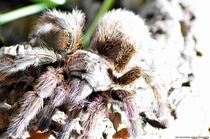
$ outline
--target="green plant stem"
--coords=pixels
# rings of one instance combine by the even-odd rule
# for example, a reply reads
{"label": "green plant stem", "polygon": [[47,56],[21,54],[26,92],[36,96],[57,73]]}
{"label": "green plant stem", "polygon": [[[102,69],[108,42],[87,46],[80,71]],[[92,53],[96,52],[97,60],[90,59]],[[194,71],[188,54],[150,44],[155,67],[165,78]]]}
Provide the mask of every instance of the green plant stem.
{"label": "green plant stem", "polygon": [[56,5],[52,3],[38,3],[36,4],[35,4],[21,8],[15,10],[2,14],[0,14],[0,26],[4,24],[20,18],[34,14],[44,10],[45,9]]}
{"label": "green plant stem", "polygon": [[108,10],[110,9],[113,4],[115,0],[104,0],[103,4],[102,5],[99,10],[99,11],[94,20],[89,27],[86,32],[83,39],[83,48],[87,48],[89,44],[91,36],[92,35],[97,24],[99,19],[100,19],[100,17],[104,15],[107,11]]}
{"label": "green plant stem", "polygon": [[64,3],[68,0],[28,0],[34,3],[53,3],[59,5],[65,4]]}

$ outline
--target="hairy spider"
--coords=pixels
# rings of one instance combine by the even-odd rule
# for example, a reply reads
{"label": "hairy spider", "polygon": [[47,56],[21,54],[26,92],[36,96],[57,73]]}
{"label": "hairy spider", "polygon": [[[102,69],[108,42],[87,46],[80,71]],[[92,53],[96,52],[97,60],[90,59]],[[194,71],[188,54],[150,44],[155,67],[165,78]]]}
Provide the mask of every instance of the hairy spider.
{"label": "hairy spider", "polygon": [[[106,13],[99,22],[93,35],[89,49],[85,50],[80,49],[82,37],[82,31],[85,19],[83,12],[74,9],[71,13],[66,13],[55,10],[45,12],[41,18],[34,32],[30,35],[28,43],[7,47],[0,48],[0,76],[1,84],[5,85],[22,81],[26,82],[27,85],[32,85],[33,89],[24,90],[25,92],[20,104],[17,114],[13,117],[4,136],[10,136],[13,138],[21,137],[32,119],[42,110],[42,117],[40,121],[40,129],[43,130],[48,126],[56,107],[65,106],[68,117],[66,122],[57,138],[69,138],[68,130],[72,120],[82,111],[88,113],[88,118],[82,122],[83,132],[78,138],[97,138],[93,131],[97,129],[97,117],[102,119],[108,116],[109,110],[108,103],[112,103],[115,98],[118,103],[122,103],[130,122],[129,135],[136,138],[141,132],[140,113],[136,105],[135,94],[135,89],[140,86],[138,81],[142,77],[153,92],[156,99],[159,105],[159,109],[156,116],[161,120],[159,122],[163,129],[168,125],[164,118],[166,112],[170,112],[168,104],[160,95],[156,84],[152,79],[152,75],[148,73],[151,69],[144,62],[144,52],[143,45],[148,45],[148,50],[151,45],[152,40],[147,28],[144,24],[143,20],[137,15],[127,10],[118,9]],[[50,100],[46,101],[47,97]]]}

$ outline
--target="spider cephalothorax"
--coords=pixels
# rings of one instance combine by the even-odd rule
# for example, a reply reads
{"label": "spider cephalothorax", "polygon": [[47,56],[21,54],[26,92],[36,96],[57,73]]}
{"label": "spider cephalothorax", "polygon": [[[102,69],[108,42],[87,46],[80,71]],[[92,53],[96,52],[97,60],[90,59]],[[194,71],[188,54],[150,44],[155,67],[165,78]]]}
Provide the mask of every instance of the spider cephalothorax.
{"label": "spider cephalothorax", "polygon": [[[32,119],[42,110],[43,115],[40,121],[40,128],[44,129],[48,126],[44,124],[49,124],[49,120],[52,116],[56,107],[63,105],[66,107],[68,116],[67,121],[57,138],[68,138],[68,128],[71,120],[78,116],[79,113],[84,112],[89,115],[89,119],[82,121],[81,125],[84,130],[83,134],[79,135],[80,138],[99,138],[93,133],[97,122],[96,118],[99,114],[101,118],[108,117],[109,110],[108,103],[112,103],[113,99],[118,98],[119,103],[122,103],[130,123],[130,136],[137,137],[141,132],[141,128],[139,111],[136,105],[135,98],[135,89],[139,87],[138,80],[142,77],[154,93],[156,99],[159,103],[160,110],[157,115],[159,119],[166,110],[168,112],[167,103],[163,101],[153,80],[151,75],[146,72],[149,69],[143,61],[142,56],[144,52],[141,45],[150,45],[149,42],[153,40],[150,38],[148,30],[141,18],[129,11],[119,9],[110,11],[100,20],[93,36],[88,50],[80,50],[82,35],[82,27],[84,23],[84,14],[79,11],[75,10],[71,13],[62,13],[55,10],[46,12],[41,18],[36,30],[30,35],[30,39],[27,49],[22,45],[1,48],[1,66],[0,71],[2,81],[6,80],[7,77],[18,71],[25,71],[27,67],[34,66],[40,67],[40,72],[34,76],[33,84],[33,89],[26,92],[23,97],[17,115],[13,117],[5,135],[16,138],[21,136]],[[12,61],[9,63],[3,59],[8,57]],[[50,99],[44,107],[45,98]],[[164,120],[159,122],[164,124]],[[16,49],[15,53],[11,52]],[[25,48],[22,50],[19,48]]]}

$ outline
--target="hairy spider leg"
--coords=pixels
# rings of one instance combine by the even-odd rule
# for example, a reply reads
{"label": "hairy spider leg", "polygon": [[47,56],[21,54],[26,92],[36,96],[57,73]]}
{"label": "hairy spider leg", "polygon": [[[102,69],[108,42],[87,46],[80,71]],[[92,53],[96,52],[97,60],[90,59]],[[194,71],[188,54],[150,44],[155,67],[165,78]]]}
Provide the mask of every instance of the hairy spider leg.
{"label": "hairy spider leg", "polygon": [[98,127],[99,124],[102,123],[102,122],[107,115],[107,98],[99,94],[99,95],[96,96],[92,102],[88,105],[87,109],[87,113],[89,114],[85,121],[82,122],[83,132],[83,134],[77,138],[82,139],[86,138],[89,139],[97,139],[101,137],[102,133],[102,132]]}
{"label": "hairy spider leg", "polygon": [[45,47],[34,47],[34,49],[31,45],[25,44],[26,45],[22,45],[16,44],[18,45],[14,45],[7,47],[2,47],[0,50],[0,80],[3,80],[8,76],[19,71],[23,71],[27,68],[31,66],[35,66],[36,67],[45,64],[53,63],[57,61],[57,60],[61,58],[61,55],[58,54],[52,50],[50,50]]}
{"label": "hairy spider leg", "polygon": [[69,92],[66,98],[66,101],[64,105],[68,105],[64,107],[67,107],[67,115],[68,117],[65,124],[62,127],[62,131],[59,133],[58,138],[60,139],[64,139],[68,137],[69,135],[69,131],[71,127],[71,121],[78,116],[79,113],[81,109],[81,106],[86,98],[93,92],[93,90],[92,88],[87,81],[86,81],[74,76],[72,76],[69,82],[70,91]]}
{"label": "hairy spider leg", "polygon": [[118,78],[114,76],[111,70],[108,70],[109,73],[112,80],[117,84],[123,85],[127,85],[131,83],[137,79],[141,77],[145,80],[146,84],[152,89],[156,102],[157,100],[158,109],[156,115],[159,120],[160,121],[158,121],[161,126],[159,127],[165,127],[165,129],[168,125],[168,120],[166,115],[167,115],[173,111],[170,107],[169,103],[161,97],[160,93],[159,93],[157,88],[156,85],[153,84],[152,76],[140,68],[136,67],[125,73],[125,74]]}
{"label": "hairy spider leg", "polygon": [[43,131],[44,130],[49,127],[51,123],[51,119],[55,111],[55,108],[60,106],[63,105],[63,104],[66,100],[67,99],[67,95],[69,94],[70,89],[66,82],[60,82],[55,89],[53,94],[50,98],[50,100],[48,104],[44,107],[42,113],[39,123],[39,130]]}
{"label": "hairy spider leg", "polygon": [[140,127],[142,127],[142,123],[139,115],[139,109],[138,111],[136,100],[135,101],[134,97],[131,92],[129,92],[125,90],[111,90],[115,93],[116,93],[123,103],[124,107],[125,110],[129,121],[130,121],[130,128],[128,128],[129,130],[130,137],[134,137],[134,138],[138,137],[143,134],[139,131],[143,128]]}
{"label": "hairy spider leg", "polygon": [[20,107],[16,116],[12,118],[11,122],[8,129],[7,130],[6,135],[16,138],[21,137],[21,136],[26,129],[30,122],[37,114],[42,108],[43,107],[44,99],[51,96],[54,92],[55,87],[56,89],[57,84],[61,82],[63,79],[62,71],[60,68],[56,69],[55,69],[51,67],[47,69],[47,71],[42,74],[38,79],[35,86],[33,91],[29,91],[25,93],[23,98],[20,103]]}

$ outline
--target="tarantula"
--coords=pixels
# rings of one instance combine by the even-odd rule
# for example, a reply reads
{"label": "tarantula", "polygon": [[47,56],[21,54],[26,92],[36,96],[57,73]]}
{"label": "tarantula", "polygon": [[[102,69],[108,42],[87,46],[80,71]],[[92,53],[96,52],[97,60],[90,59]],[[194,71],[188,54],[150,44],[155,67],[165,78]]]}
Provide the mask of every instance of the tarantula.
{"label": "tarantula", "polygon": [[20,81],[25,81],[27,85],[32,85],[33,89],[26,90],[20,103],[20,107],[17,114],[13,117],[4,136],[10,136],[13,138],[21,137],[32,119],[42,110],[43,114],[40,123],[40,128],[45,129],[56,108],[62,105],[66,106],[68,118],[58,138],[68,138],[68,127],[72,119],[78,116],[78,112],[85,111],[89,114],[89,118],[81,124],[85,132],[79,138],[95,138],[92,132],[94,129],[93,124],[97,125],[93,119],[96,114],[100,114],[106,117],[108,111],[107,103],[114,99],[123,104],[128,118],[130,122],[130,126],[129,135],[136,138],[140,133],[141,126],[138,120],[140,118],[139,111],[136,105],[135,94],[135,88],[139,86],[138,81],[142,77],[151,89],[159,105],[159,109],[157,115],[163,128],[165,128],[166,124],[164,117],[165,112],[169,112],[168,103],[160,96],[157,86],[152,79],[152,75],[147,72],[151,70],[146,65],[142,57],[144,52],[141,47],[143,45],[152,45],[148,43],[152,41],[149,32],[142,19],[137,15],[127,10],[117,9],[106,13],[99,22],[92,37],[89,48],[85,50],[81,50],[82,31],[85,19],[84,14],[78,10],[74,10],[70,13],[61,12],[56,10],[50,10],[44,13],[39,22],[34,32],[30,36],[29,42],[24,44],[1,48],[0,53],[0,76],[1,84],[9,84]]}

